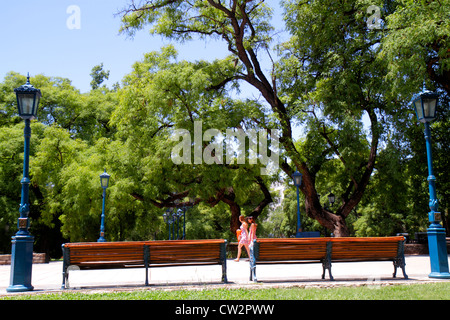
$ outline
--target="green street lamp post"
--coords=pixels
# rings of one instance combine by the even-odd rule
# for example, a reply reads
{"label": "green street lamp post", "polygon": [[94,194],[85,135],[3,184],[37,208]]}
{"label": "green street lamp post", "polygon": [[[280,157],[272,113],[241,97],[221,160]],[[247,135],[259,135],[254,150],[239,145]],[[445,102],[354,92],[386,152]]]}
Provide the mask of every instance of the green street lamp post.
{"label": "green street lamp post", "polygon": [[186,209],[186,204],[183,204],[183,211],[182,215],[183,219],[183,233],[182,240],[185,240],[186,234],[186,213],[187,207]]}
{"label": "green street lamp post", "polygon": [[431,270],[429,278],[450,278],[447,249],[446,244],[445,230],[441,224],[441,215],[438,211],[438,202],[435,183],[436,179],[433,172],[430,122],[434,120],[436,116],[436,107],[438,100],[438,94],[428,91],[413,95],[412,103],[415,109],[418,120],[425,125],[425,135],[427,155],[428,169],[429,198],[429,204],[430,212],[428,214],[430,225],[427,231]]}
{"label": "green street lamp post", "polygon": [[171,235],[172,237],[171,226],[173,222],[174,224],[174,221],[172,215],[172,208],[168,208],[164,214],[163,215],[164,222],[168,224],[169,230],[169,240],[172,240]]}
{"label": "green street lamp post", "polygon": [[189,208],[193,207],[194,203],[194,199],[193,198],[189,198],[188,202],[183,203],[183,215],[182,213],[183,221],[183,234],[182,239],[185,240],[186,236],[186,212],[188,209]]}
{"label": "green street lamp post", "polygon": [[335,196],[331,191],[329,195],[328,194],[328,199],[331,206],[333,206],[335,202]]}
{"label": "green street lamp post", "polygon": [[181,239],[180,238],[179,234],[180,230],[180,221],[183,217],[183,209],[179,208],[176,212],[177,220],[177,240]]}
{"label": "green street lamp post", "polygon": [[300,172],[296,171],[295,171],[292,176],[295,187],[296,185],[297,191],[297,227],[296,236],[297,238],[301,237],[301,231],[302,233],[301,225],[300,214],[299,195],[299,187],[301,186],[302,180],[302,175]]}
{"label": "green street lamp post", "polygon": [[40,90],[35,88],[30,83],[28,74],[26,84],[14,89],[17,99],[19,116],[25,121],[24,134],[24,156],[22,185],[21,198],[21,202],[19,210],[20,216],[18,219],[18,232],[12,238],[11,273],[10,282],[10,286],[5,290],[8,292],[20,292],[33,290],[31,283],[34,238],[28,231],[30,225],[29,216],[30,207],[29,202],[29,186],[30,182],[29,175],[29,160],[31,132],[30,121],[36,117],[41,94]]}
{"label": "green street lamp post", "polygon": [[100,236],[97,242],[106,242],[106,240],[104,236],[105,234],[105,208],[106,190],[109,184],[109,181],[110,175],[106,173],[106,168],[103,173],[100,176],[100,178],[101,186],[103,190],[102,199],[103,197],[102,206],[101,222],[100,229]]}

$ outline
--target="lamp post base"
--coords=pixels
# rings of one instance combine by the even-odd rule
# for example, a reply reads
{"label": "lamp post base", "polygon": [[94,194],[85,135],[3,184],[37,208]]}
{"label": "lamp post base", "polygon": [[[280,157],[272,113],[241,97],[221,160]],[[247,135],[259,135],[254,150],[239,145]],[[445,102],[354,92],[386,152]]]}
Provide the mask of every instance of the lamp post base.
{"label": "lamp post base", "polygon": [[35,288],[31,285],[27,286],[23,285],[11,285],[5,290],[8,292],[20,292],[33,291],[34,289]]}
{"label": "lamp post base", "polygon": [[16,236],[12,237],[12,246],[11,267],[11,271],[10,286],[5,290],[8,292],[16,292],[31,291],[34,289],[31,283],[32,269],[33,251],[33,247],[34,237],[29,235],[23,236]]}
{"label": "lamp post base", "polygon": [[448,256],[446,242],[445,229],[439,224],[434,223],[430,225],[427,231],[431,270],[429,277],[431,278],[450,279],[450,276],[448,262]]}
{"label": "lamp post base", "polygon": [[440,272],[431,272],[428,276],[429,278],[444,279],[450,279],[450,273],[448,272],[438,273]]}
{"label": "lamp post base", "polygon": [[106,239],[104,237],[105,234],[104,231],[102,231],[100,232],[100,236],[97,241],[98,242],[106,242]]}

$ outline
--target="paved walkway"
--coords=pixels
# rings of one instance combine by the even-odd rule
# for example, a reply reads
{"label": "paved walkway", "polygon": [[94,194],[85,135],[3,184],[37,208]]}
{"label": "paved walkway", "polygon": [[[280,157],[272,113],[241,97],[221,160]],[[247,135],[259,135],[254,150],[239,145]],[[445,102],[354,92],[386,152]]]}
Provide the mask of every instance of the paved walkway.
{"label": "paved walkway", "polygon": [[[328,272],[325,280],[321,280],[322,268],[320,263],[303,264],[257,265],[257,271],[258,283],[249,281],[249,263],[247,259],[243,259],[239,262],[235,262],[231,259],[227,260],[227,266],[228,284],[221,284],[221,266],[194,266],[149,268],[150,287],[144,287],[145,275],[145,268],[95,270],[70,270],[69,283],[71,290],[81,290],[98,291],[124,289],[122,290],[141,289],[145,288],[152,289],[158,288],[171,289],[183,288],[246,287],[251,288],[296,286],[301,287],[327,287],[344,285],[348,286],[367,285],[426,283],[440,281],[446,281],[450,284],[450,280],[429,279],[430,266],[429,255],[406,256],[406,272],[410,279],[405,280],[399,268],[397,272],[397,278],[392,278],[393,266],[392,262],[371,262],[333,263],[332,270],[335,281],[328,281]],[[47,264],[33,264],[32,283],[35,289],[31,293],[56,292],[61,290],[62,274],[62,262],[51,262]],[[7,293],[5,289],[9,286],[10,276],[10,265],[0,265],[0,295],[11,295],[24,293]]]}

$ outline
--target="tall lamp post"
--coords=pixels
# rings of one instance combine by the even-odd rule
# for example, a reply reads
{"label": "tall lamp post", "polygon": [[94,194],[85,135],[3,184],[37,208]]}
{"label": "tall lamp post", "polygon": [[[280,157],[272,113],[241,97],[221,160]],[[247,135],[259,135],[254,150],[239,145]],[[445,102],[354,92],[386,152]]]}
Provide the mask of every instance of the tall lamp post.
{"label": "tall lamp post", "polygon": [[438,211],[438,200],[436,194],[435,177],[433,171],[432,158],[430,122],[434,120],[436,116],[436,107],[438,99],[438,94],[428,91],[413,95],[412,103],[415,109],[418,120],[425,124],[425,135],[427,155],[428,168],[429,200],[429,205],[430,211],[428,215],[431,224],[427,230],[429,251],[431,268],[430,278],[450,278],[446,243],[445,230],[441,224],[441,215]]}
{"label": "tall lamp post", "polygon": [[110,175],[106,173],[106,168],[103,173],[100,176],[100,178],[101,186],[103,190],[102,199],[103,197],[102,206],[101,222],[100,229],[100,236],[97,242],[106,242],[106,239],[104,238],[105,232],[105,208],[106,190],[109,184]]}
{"label": "tall lamp post", "polygon": [[29,156],[31,132],[30,121],[36,117],[39,102],[41,95],[40,90],[35,88],[30,84],[28,74],[26,84],[14,89],[17,100],[19,116],[25,121],[24,134],[24,156],[22,185],[21,198],[21,202],[19,210],[20,216],[18,219],[18,231],[12,239],[12,246],[11,269],[10,285],[6,290],[9,292],[15,292],[30,291],[34,289],[31,283],[32,270],[33,248],[34,237],[28,231],[30,225],[29,216],[30,205],[29,204],[29,186],[30,182],[29,175]]}
{"label": "tall lamp post", "polygon": [[299,195],[299,188],[301,185],[302,179],[302,175],[300,172],[296,171],[295,171],[292,176],[295,187],[296,185],[297,191],[297,227],[296,236],[297,238],[301,237],[301,230],[302,232],[301,225],[300,214]]}

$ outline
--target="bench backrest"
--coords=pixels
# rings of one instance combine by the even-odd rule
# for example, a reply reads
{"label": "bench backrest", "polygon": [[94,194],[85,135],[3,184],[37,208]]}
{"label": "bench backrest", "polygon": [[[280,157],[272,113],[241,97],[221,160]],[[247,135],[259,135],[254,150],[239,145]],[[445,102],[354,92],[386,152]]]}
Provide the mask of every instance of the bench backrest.
{"label": "bench backrest", "polygon": [[75,265],[86,266],[94,264],[118,264],[137,265],[144,264],[144,260],[151,264],[155,264],[193,262],[219,262],[225,259],[225,250],[226,240],[184,240],[162,241],[146,241],[112,242],[70,243],[63,244],[63,248],[65,256],[69,265]]}
{"label": "bench backrest", "polygon": [[255,245],[255,257],[257,261],[276,261],[299,260],[318,260],[325,259],[329,253],[331,260],[353,260],[393,259],[402,254],[404,237],[398,237],[378,237],[356,238],[347,237],[337,238],[303,238],[289,239],[279,238],[257,239]]}
{"label": "bench backrest", "polygon": [[332,245],[331,259],[334,260],[356,259],[361,260],[368,259],[366,260],[379,259],[394,259],[400,254],[399,250],[401,250],[404,239],[404,237],[401,236],[397,237],[378,237],[356,238],[330,238]]}
{"label": "bench backrest", "polygon": [[113,264],[119,264],[119,263],[131,265],[138,265],[144,263],[144,246],[145,242],[88,242],[86,243],[67,243],[63,245],[63,249],[65,257],[70,265],[80,265],[80,266],[98,263]]}
{"label": "bench backrest", "polygon": [[159,264],[179,262],[179,263],[190,262],[203,262],[208,263],[215,262],[219,262],[226,258],[226,249],[225,247],[226,241],[220,239],[218,240],[183,240],[161,241],[150,241],[146,243],[149,247],[150,256],[149,257],[150,264]]}
{"label": "bench backrest", "polygon": [[296,260],[316,260],[325,259],[327,252],[327,242],[325,238],[305,238],[293,239],[289,238],[283,239],[257,239],[257,245],[255,245],[255,256],[257,261],[273,261]]}

